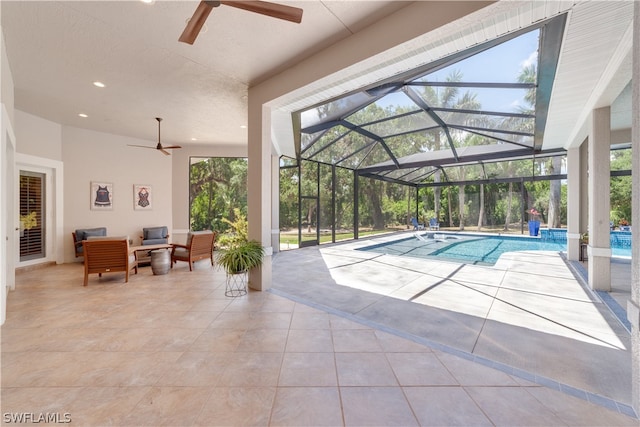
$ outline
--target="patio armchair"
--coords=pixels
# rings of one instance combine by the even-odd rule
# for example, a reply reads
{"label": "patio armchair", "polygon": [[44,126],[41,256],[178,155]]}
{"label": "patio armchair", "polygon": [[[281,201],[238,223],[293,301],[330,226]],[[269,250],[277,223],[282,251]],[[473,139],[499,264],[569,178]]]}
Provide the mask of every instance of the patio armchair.
{"label": "patio armchair", "polygon": [[439,230],[439,222],[437,222],[436,218],[431,218],[429,222],[429,229],[432,230]]}
{"label": "patio armchair", "polygon": [[125,282],[128,282],[130,270],[134,270],[136,275],[138,267],[135,252],[130,254],[128,238],[126,236],[122,237],[103,237],[96,236],[82,241],[84,260],[84,281],[83,286],[87,286],[89,274],[98,274],[101,278],[103,273],[125,272]]}
{"label": "patio armchair", "polygon": [[167,244],[168,242],[169,235],[167,226],[159,226],[157,227],[149,227],[143,228],[143,234],[141,237],[141,244],[144,245]]}
{"label": "patio armchair", "polygon": [[99,228],[82,229],[78,229],[72,232],[72,236],[74,245],[75,257],[79,257],[84,256],[83,246],[82,242],[90,237],[95,236],[107,236],[107,231],[106,227],[97,227]]}
{"label": "patio armchair", "polygon": [[411,222],[414,228],[414,230],[424,230],[425,225],[423,224],[425,223],[419,223],[416,218],[412,217],[411,220]]}
{"label": "patio armchair", "polygon": [[185,245],[179,244],[172,244],[171,261],[171,268],[173,268],[173,264],[179,261],[183,261],[188,262],[190,271],[192,271],[192,267],[194,262],[205,259],[209,259],[212,266],[214,265],[213,256],[213,250],[216,234],[210,230],[206,230],[204,231],[199,231],[189,232],[187,238],[187,242]]}
{"label": "patio armchair", "polygon": [[[169,235],[167,226],[158,226],[156,227],[149,227],[143,228],[143,233],[140,237],[142,246],[150,245],[163,244],[168,244]],[[139,251],[138,254],[138,265],[150,263],[151,259],[150,252],[146,251]]]}

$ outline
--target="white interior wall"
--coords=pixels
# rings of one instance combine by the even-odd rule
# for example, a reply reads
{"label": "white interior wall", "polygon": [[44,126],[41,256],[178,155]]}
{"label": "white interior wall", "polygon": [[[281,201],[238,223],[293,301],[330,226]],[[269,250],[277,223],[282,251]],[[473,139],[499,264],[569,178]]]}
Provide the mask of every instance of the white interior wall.
{"label": "white interior wall", "polygon": [[[127,146],[128,144],[154,146],[155,142],[102,133],[73,127],[62,126],[62,157],[65,169],[64,192],[64,222],[65,262],[75,261],[71,232],[79,228],[107,227],[107,235],[128,235],[134,245],[139,244],[143,227],[168,225],[171,235],[172,225],[172,158],[154,150]],[[101,211],[92,210],[90,206],[91,196],[90,186],[92,181],[113,183],[113,210]],[[134,210],[134,193],[133,189],[136,184],[150,185],[152,190],[152,209],[147,211]]]}
{"label": "white interior wall", "polygon": [[62,160],[62,126],[59,124],[25,112],[17,109],[15,111],[15,128],[17,143],[17,151],[23,154],[45,158],[60,161]]}
{"label": "white interior wall", "polygon": [[13,77],[10,69],[1,26],[0,27],[0,261],[0,325],[6,321],[6,310],[8,291],[15,288],[14,252],[15,242],[15,219],[12,211],[13,199],[13,187],[15,143],[15,137],[12,124],[14,109],[14,90]]}

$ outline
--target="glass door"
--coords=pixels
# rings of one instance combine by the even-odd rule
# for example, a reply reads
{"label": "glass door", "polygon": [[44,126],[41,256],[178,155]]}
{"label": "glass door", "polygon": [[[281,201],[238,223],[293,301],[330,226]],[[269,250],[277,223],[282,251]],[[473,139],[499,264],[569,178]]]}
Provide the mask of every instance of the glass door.
{"label": "glass door", "polygon": [[301,218],[299,231],[300,233],[299,239],[300,243],[300,247],[319,245],[319,234],[320,230],[318,226],[319,206],[319,198],[316,196],[301,196],[300,201],[300,214]]}
{"label": "glass door", "polygon": [[20,205],[19,209],[20,221],[20,261],[25,261],[45,257],[45,229],[44,225],[45,193],[45,174],[28,171],[20,171]]}

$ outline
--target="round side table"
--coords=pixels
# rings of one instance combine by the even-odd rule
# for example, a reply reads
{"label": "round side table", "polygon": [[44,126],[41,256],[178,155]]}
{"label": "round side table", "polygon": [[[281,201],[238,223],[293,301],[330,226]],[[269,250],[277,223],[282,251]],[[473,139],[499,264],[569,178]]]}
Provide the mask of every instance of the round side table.
{"label": "round side table", "polygon": [[150,262],[153,274],[156,275],[163,275],[168,273],[171,265],[170,254],[169,250],[165,249],[158,249],[151,251],[151,260]]}

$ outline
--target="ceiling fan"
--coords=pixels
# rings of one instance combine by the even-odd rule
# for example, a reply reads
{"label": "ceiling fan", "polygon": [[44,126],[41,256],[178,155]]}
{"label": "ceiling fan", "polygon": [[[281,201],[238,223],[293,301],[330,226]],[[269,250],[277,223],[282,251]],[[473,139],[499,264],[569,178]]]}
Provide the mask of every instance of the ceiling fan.
{"label": "ceiling fan", "polygon": [[160,151],[164,154],[166,155],[170,155],[170,152],[169,152],[165,150],[172,149],[177,149],[182,148],[181,146],[177,145],[167,146],[163,146],[160,141],[161,141],[160,136],[160,123],[162,120],[162,118],[156,117],[156,119],[158,122],[158,142],[156,146],[155,147],[149,146],[135,145],[129,144],[129,146],[136,147],[155,149]]}
{"label": "ceiling fan", "polygon": [[263,1],[239,1],[233,0],[227,1],[223,0],[217,1],[202,0],[195,11],[192,17],[188,22],[186,27],[179,39],[179,41],[184,43],[193,44],[212,9],[221,5],[230,6],[280,19],[297,23],[301,23],[303,10],[299,8]]}

